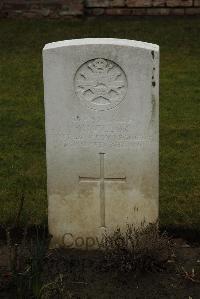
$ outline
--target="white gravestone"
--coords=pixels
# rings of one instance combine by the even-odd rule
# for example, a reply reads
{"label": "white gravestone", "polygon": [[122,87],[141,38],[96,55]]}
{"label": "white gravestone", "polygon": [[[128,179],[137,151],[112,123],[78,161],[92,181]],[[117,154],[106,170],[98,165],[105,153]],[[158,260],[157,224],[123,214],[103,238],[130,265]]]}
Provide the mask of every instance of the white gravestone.
{"label": "white gravestone", "polygon": [[158,192],[159,120],[158,116],[159,94],[159,49],[157,45],[137,41],[103,38],[71,40],[52,43],[45,46],[43,52],[44,74],[46,138],[48,202],[49,230],[53,237],[51,247],[60,246],[85,248],[86,245],[96,249],[104,231],[111,231],[119,227],[123,230],[128,223],[139,227],[143,221],[147,223],[156,221],[158,217]]}

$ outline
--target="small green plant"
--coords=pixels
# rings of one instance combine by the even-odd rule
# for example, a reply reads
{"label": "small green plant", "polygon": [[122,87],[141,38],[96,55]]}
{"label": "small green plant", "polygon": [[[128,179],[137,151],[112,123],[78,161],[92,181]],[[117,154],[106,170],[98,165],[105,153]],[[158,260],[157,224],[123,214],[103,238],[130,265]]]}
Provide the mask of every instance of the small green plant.
{"label": "small green plant", "polygon": [[153,271],[158,270],[163,268],[170,255],[172,248],[172,243],[170,239],[165,232],[160,234],[158,227],[158,223],[146,225],[142,223],[140,228],[136,228],[132,225],[127,224],[126,231],[122,232],[120,228],[118,228],[111,234],[106,234],[105,237],[104,242],[106,267],[117,270],[126,272],[139,270],[148,271]]}
{"label": "small green plant", "polygon": [[[43,285],[43,278],[42,278],[44,262],[47,250],[47,239],[43,236],[39,236],[38,230],[36,230],[36,238],[29,241],[26,245],[22,244],[19,247],[22,253],[21,257],[22,257],[23,261],[21,261],[20,265],[21,271],[13,271],[13,283],[16,290],[17,298],[21,299],[24,298],[40,298],[40,291]],[[19,259],[20,261],[20,254]]]}
{"label": "small green plant", "polygon": [[48,299],[53,298],[51,299],[57,298],[62,299],[70,299],[74,296],[72,294],[68,289],[67,291],[66,286],[64,280],[64,276],[63,274],[59,274],[55,279],[55,280],[46,284],[44,284],[40,291],[40,299]]}
{"label": "small green plant", "polygon": [[57,295],[59,296],[63,296],[64,290],[63,280],[63,276],[61,273],[59,276],[55,278],[55,280],[46,284],[44,284],[40,290],[40,294],[39,294],[41,299],[48,299],[53,296]]}

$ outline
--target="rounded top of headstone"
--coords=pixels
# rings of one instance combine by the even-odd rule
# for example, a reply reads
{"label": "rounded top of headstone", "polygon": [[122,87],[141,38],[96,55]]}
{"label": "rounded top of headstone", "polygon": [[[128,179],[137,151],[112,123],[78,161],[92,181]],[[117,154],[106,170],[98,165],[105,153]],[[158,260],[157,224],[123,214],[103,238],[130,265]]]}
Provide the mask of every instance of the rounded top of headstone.
{"label": "rounded top of headstone", "polygon": [[54,42],[46,44],[43,50],[48,50],[62,47],[73,46],[91,45],[106,44],[110,45],[127,46],[137,48],[144,49],[152,51],[159,51],[159,46],[155,44],[140,41],[124,39],[108,38],[85,38],[83,39],[76,39]]}

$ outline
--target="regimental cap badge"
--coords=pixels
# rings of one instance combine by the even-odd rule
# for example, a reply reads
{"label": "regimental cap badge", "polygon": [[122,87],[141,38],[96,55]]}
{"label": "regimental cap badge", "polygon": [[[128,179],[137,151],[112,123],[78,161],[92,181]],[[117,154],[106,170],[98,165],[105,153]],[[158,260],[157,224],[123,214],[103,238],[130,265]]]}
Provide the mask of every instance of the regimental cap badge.
{"label": "regimental cap badge", "polygon": [[101,58],[97,58],[89,61],[83,64],[77,71],[75,77],[75,89],[76,93],[83,104],[86,104],[87,107],[96,110],[106,110],[111,109],[118,105],[125,97],[127,89],[127,81],[126,76],[124,72],[121,67],[114,62],[106,59]]}

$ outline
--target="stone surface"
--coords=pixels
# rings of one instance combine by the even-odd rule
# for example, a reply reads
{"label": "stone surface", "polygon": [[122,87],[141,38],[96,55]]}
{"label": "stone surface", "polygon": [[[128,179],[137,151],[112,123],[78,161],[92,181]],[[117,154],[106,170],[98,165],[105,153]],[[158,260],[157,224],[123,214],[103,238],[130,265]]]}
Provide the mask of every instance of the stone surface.
{"label": "stone surface", "polygon": [[148,14],[147,13],[147,9],[143,8],[132,8],[131,10],[131,14],[134,16],[140,16]]}
{"label": "stone surface", "polygon": [[152,6],[155,7],[161,7],[165,6],[166,0],[155,0],[152,2]]}
{"label": "stone surface", "polygon": [[108,7],[109,5],[109,0],[86,0],[85,3],[86,7]]}
{"label": "stone surface", "polygon": [[123,16],[128,15],[129,17],[132,13],[132,10],[127,8],[128,9],[114,8],[109,8],[105,10],[105,15],[110,15],[110,16],[114,15]]}
{"label": "stone surface", "polygon": [[185,7],[192,6],[193,4],[193,0],[166,0],[166,5],[170,7]]}
{"label": "stone surface", "polygon": [[[200,7],[200,0],[27,0],[5,0],[0,2],[0,17],[17,18],[35,18],[39,17],[46,18],[67,18],[85,16],[90,16],[107,15],[112,16],[149,15],[188,15],[186,14],[195,15],[200,14],[199,5]],[[155,8],[159,9],[155,10]],[[162,8],[164,9],[158,10]]]}
{"label": "stone surface", "polygon": [[105,13],[105,9],[103,8],[95,8],[91,9],[88,9],[87,11],[87,15],[90,16],[99,16],[104,14]]}
{"label": "stone surface", "polygon": [[51,246],[79,247],[83,249],[89,244],[91,248],[97,247],[105,231],[112,231],[118,226],[125,230],[127,223],[139,226],[143,221],[147,223],[156,221],[158,216],[158,131],[159,47],[155,45],[136,41],[112,39],[82,39],[57,42],[45,45],[43,52],[45,105],[46,142],[48,189],[48,201],[49,229],[53,237]]}
{"label": "stone surface", "polygon": [[185,8],[185,14],[188,15],[199,15],[200,13],[200,8],[196,7],[197,8]]}
{"label": "stone surface", "polygon": [[150,9],[147,9],[147,14],[150,15],[169,15],[170,13],[170,9],[168,8],[154,8]]}
{"label": "stone surface", "polygon": [[152,0],[127,0],[126,3],[128,7],[151,7],[152,5]]}
{"label": "stone surface", "polygon": [[194,6],[198,6],[196,7],[200,6],[200,0],[194,0]]}
{"label": "stone surface", "polygon": [[172,10],[170,10],[170,14],[175,15],[184,15],[185,13],[185,9],[183,8],[175,8]]}
{"label": "stone surface", "polygon": [[86,0],[85,3],[86,7],[118,7],[125,6],[125,0]]}

